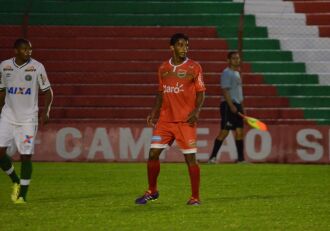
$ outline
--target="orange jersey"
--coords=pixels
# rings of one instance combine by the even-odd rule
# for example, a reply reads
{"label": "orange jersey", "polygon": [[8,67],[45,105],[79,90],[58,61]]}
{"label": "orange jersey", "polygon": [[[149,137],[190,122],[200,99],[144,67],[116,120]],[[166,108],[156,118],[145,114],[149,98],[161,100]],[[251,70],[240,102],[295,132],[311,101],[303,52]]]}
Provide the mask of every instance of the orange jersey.
{"label": "orange jersey", "polygon": [[171,63],[171,59],[163,63],[159,68],[158,74],[159,82],[159,90],[163,95],[163,100],[160,113],[159,121],[170,122],[186,122],[189,114],[195,109],[196,93],[199,92],[205,91],[205,87],[203,81],[202,69],[200,65],[196,62],[187,58],[182,64],[176,66]]}

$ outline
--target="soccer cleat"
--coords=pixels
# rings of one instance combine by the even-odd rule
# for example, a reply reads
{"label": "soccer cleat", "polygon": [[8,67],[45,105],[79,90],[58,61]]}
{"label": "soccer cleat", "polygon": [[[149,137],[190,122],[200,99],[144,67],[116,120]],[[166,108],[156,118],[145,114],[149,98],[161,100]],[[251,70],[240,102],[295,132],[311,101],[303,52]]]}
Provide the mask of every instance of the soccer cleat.
{"label": "soccer cleat", "polygon": [[11,200],[14,202],[18,199],[19,194],[20,190],[20,184],[16,183],[15,182],[12,188]]}
{"label": "soccer cleat", "polygon": [[26,204],[26,202],[23,197],[19,197],[15,202],[14,200],[14,204]]}
{"label": "soccer cleat", "polygon": [[208,160],[208,164],[216,164],[216,157],[213,157]]}
{"label": "soccer cleat", "polygon": [[188,200],[187,205],[198,206],[200,205],[200,203],[199,199],[191,197],[189,201]]}
{"label": "soccer cleat", "polygon": [[159,196],[159,192],[157,191],[153,193],[152,194],[150,190],[146,191],[144,195],[140,197],[135,200],[135,204],[138,204],[143,205],[147,203],[148,201],[152,201],[157,200]]}

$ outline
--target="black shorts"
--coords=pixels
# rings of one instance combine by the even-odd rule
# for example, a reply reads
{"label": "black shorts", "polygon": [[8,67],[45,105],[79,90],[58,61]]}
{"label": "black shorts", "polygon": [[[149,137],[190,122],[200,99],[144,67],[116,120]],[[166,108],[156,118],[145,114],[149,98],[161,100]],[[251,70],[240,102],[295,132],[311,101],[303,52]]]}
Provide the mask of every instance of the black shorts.
{"label": "black shorts", "polygon": [[[243,128],[243,121],[242,117],[237,114],[232,113],[229,106],[227,102],[223,101],[220,106],[221,122],[221,129],[228,130],[234,130],[237,128]],[[234,103],[238,111],[239,112],[243,113],[243,109],[241,104]]]}

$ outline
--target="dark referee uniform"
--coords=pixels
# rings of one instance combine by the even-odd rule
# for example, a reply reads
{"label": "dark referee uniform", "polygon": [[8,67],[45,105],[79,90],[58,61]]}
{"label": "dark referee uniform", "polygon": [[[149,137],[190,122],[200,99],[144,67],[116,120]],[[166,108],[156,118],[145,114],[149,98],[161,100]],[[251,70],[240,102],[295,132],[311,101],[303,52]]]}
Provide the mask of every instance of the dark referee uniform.
{"label": "dark referee uniform", "polygon": [[[240,73],[231,69],[228,66],[223,72],[221,76],[221,89],[227,89],[229,93],[233,103],[236,107],[239,112],[243,113],[243,108],[242,106],[243,98],[242,83]],[[228,130],[234,130],[237,128],[243,128],[243,119],[237,114],[232,113],[228,104],[224,98],[220,105],[221,123],[221,129]]]}

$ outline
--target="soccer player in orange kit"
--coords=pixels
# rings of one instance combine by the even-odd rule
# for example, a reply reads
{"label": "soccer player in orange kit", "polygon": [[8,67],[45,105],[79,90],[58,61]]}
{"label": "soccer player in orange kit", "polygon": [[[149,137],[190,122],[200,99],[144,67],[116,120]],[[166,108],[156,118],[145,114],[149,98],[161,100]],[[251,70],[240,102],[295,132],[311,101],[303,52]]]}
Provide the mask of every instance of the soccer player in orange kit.
{"label": "soccer player in orange kit", "polygon": [[[196,154],[197,150],[196,143],[196,129],[198,117],[205,98],[205,89],[203,81],[202,69],[200,65],[187,57],[189,39],[185,34],[177,33],[172,36],[170,40],[170,48],[172,52],[172,58],[161,65],[158,70],[159,86],[155,105],[147,119],[148,126],[154,126],[154,128],[147,166],[149,188],[142,196],[136,199],[135,204],[145,204],[149,201],[158,199],[159,195],[157,188],[157,180],[160,170],[160,164],[159,157],[164,148],[168,147],[175,139],[184,156],[188,167],[192,193],[191,197],[187,203],[189,205],[200,205],[199,193],[200,177],[200,169],[196,159]],[[157,117],[159,117],[158,122],[153,124]]]}

